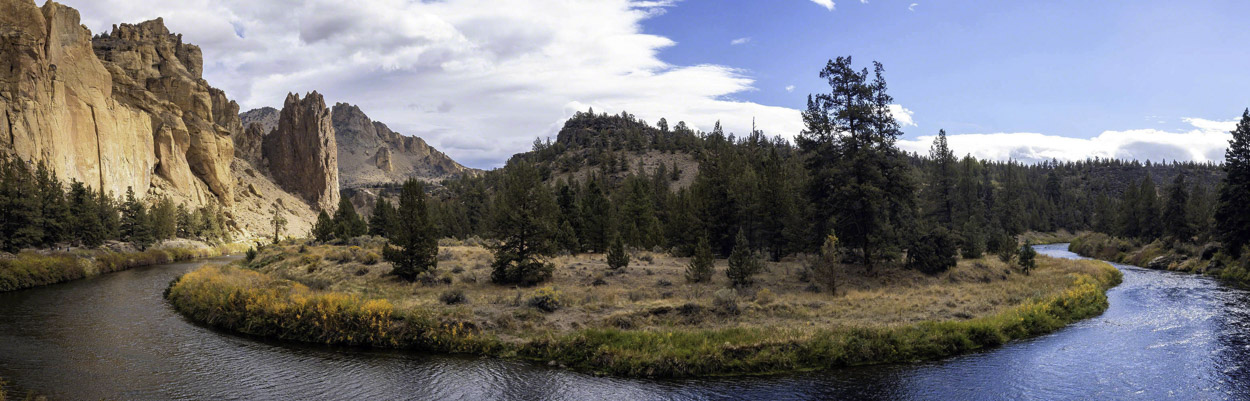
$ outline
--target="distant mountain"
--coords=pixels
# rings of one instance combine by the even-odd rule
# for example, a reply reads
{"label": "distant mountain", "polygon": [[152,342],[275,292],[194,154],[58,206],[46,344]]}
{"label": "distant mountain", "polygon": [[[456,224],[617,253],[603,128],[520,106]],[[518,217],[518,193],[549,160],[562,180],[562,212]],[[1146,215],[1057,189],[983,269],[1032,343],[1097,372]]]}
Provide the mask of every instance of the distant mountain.
{"label": "distant mountain", "polygon": [[391,130],[383,123],[371,120],[358,106],[338,102],[332,109],[332,117],[336,135],[341,185],[345,188],[356,188],[382,185],[399,182],[411,177],[427,181],[439,181],[443,179],[480,173],[475,169],[467,168],[431,146],[419,137],[403,135]]}

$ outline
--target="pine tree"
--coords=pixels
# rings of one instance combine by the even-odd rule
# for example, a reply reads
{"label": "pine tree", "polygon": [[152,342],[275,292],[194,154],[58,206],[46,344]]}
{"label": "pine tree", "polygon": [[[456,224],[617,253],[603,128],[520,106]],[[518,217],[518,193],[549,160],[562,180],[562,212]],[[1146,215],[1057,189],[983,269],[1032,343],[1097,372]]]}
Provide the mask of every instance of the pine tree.
{"label": "pine tree", "polygon": [[1162,215],[1162,223],[1164,235],[1174,239],[1188,242],[1195,234],[1190,222],[1187,211],[1189,196],[1183,174],[1177,174],[1169,189]]}
{"label": "pine tree", "polygon": [[137,200],[132,187],[128,187],[125,200],[122,204],[121,209],[121,213],[120,226],[123,240],[134,244],[141,249],[146,248],[153,240],[153,236],[151,230],[151,223],[148,217],[146,205]]}
{"label": "pine tree", "polygon": [[929,218],[940,226],[945,228],[949,231],[955,231],[955,204],[954,200],[956,177],[956,160],[947,143],[947,138],[944,130],[940,130],[931,147],[929,158],[932,165],[929,169],[929,181],[926,191]]}
{"label": "pine tree", "polygon": [[74,238],[81,246],[94,247],[100,245],[104,240],[104,228],[100,218],[100,213],[97,209],[99,205],[93,191],[82,182],[72,179],[68,196],[70,223]]}
{"label": "pine tree", "polygon": [[165,240],[175,238],[178,233],[178,207],[167,197],[160,197],[150,210],[151,223],[153,230],[153,235],[156,240]]}
{"label": "pine tree", "polygon": [[705,237],[700,237],[698,243],[695,247],[693,256],[686,270],[686,280],[692,283],[709,282],[714,274],[714,258],[709,244]]}
{"label": "pine tree", "polygon": [[381,196],[378,196],[370,219],[368,223],[369,225],[368,234],[377,236],[388,237],[397,222],[395,216],[397,213],[391,203]]}
{"label": "pine tree", "polygon": [[906,267],[931,275],[944,272],[957,265],[956,252],[956,246],[950,233],[943,227],[937,226],[932,228],[918,238],[907,252]]}
{"label": "pine tree", "polygon": [[857,72],[852,68],[850,56],[830,60],[819,76],[830,84],[830,93],[809,97],[807,110],[802,114],[806,127],[797,139],[799,147],[805,154],[810,178],[809,197],[815,208],[814,232],[839,232],[847,247],[858,250],[860,260],[870,270],[880,258],[890,258],[901,234],[914,223],[910,219],[914,209],[915,186],[910,177],[911,173],[894,143],[900,132],[897,121],[890,115],[889,104],[893,101],[886,91],[882,65],[875,63],[875,73],[870,83],[868,70]]}
{"label": "pine tree", "polygon": [[611,269],[618,270],[628,266],[630,262],[630,257],[625,248],[624,242],[618,234],[614,238],[606,256],[607,263]]}
{"label": "pine tree", "polygon": [[97,198],[97,205],[96,210],[99,214],[99,218],[102,228],[102,240],[117,240],[121,239],[121,227],[120,214],[118,210],[118,203],[111,193],[106,194],[103,190],[96,192]]}
{"label": "pine tree", "polygon": [[[283,212],[278,203],[273,203],[271,211],[271,219],[270,223],[273,228],[273,243],[276,244],[281,241],[281,234],[288,223],[288,221],[285,217]],[[205,210],[203,207],[201,210]]]}
{"label": "pine tree", "polygon": [[1140,236],[1148,240],[1152,240],[1158,237],[1162,231],[1159,222],[1159,205],[1157,192],[1153,181],[1148,172],[1141,184],[1138,194],[1139,199],[1138,208],[1138,213]]}
{"label": "pine tree", "polygon": [[38,245],[43,239],[42,221],[39,192],[34,178],[25,162],[19,159],[4,160],[0,174],[0,249],[9,252],[16,252],[23,248]]}
{"label": "pine tree", "polygon": [[38,187],[41,224],[44,236],[41,242],[42,246],[48,247],[68,240],[71,234],[69,222],[69,209],[64,190],[56,174],[41,162],[36,171],[36,182]]}
{"label": "pine tree", "polygon": [[585,249],[596,253],[605,252],[608,246],[609,235],[607,230],[611,227],[612,213],[612,206],[610,200],[605,196],[600,183],[601,179],[593,176],[588,182],[585,190],[581,192],[582,197],[580,203],[581,216],[585,229],[577,231],[581,234],[582,245]]}
{"label": "pine tree", "polygon": [[1250,243],[1250,109],[1246,109],[1232,133],[1232,139],[1226,153],[1224,167],[1226,174],[1220,187],[1215,214],[1215,235],[1222,243],[1222,250],[1236,258],[1241,256],[1242,248]]}
{"label": "pine tree", "polygon": [[509,165],[505,170],[500,189],[496,196],[494,231],[500,243],[495,249],[495,260],[493,264],[492,281],[498,284],[513,284],[532,285],[547,280],[555,268],[543,259],[555,251],[554,238],[557,229],[555,212],[557,208],[554,198],[541,180],[538,169],[527,162],[521,161]]}
{"label": "pine tree", "polygon": [[335,236],[337,227],[332,218],[323,210],[321,210],[318,215],[317,219],[312,228],[312,233],[315,240],[324,243],[333,240]]}
{"label": "pine tree", "polygon": [[348,197],[341,197],[337,209],[334,214],[333,219],[336,227],[335,232],[335,236],[340,239],[345,240],[366,234],[368,228],[366,223],[359,215]]}
{"label": "pine tree", "polygon": [[1027,241],[1019,249],[1018,261],[1024,273],[1027,275],[1036,267],[1036,258],[1037,252],[1033,248],[1031,242]]}
{"label": "pine tree", "polygon": [[437,267],[438,242],[437,231],[429,212],[429,201],[423,186],[418,180],[409,178],[402,186],[398,207],[396,211],[396,222],[391,231],[390,242],[399,247],[394,249],[389,243],[383,248],[384,259],[393,262],[395,275],[411,282],[424,273],[433,272]]}
{"label": "pine tree", "polygon": [[731,284],[736,287],[740,287],[749,286],[753,281],[753,277],[764,269],[764,265],[762,261],[755,257],[743,232],[740,230],[735,238],[735,244],[728,260],[728,266],[726,272]]}

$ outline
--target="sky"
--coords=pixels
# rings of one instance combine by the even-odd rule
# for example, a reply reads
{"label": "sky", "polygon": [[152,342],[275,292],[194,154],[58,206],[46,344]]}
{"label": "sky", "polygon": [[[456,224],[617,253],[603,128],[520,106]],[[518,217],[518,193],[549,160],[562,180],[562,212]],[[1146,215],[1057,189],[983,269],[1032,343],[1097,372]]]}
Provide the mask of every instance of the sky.
{"label": "sky", "polygon": [[329,102],[350,102],[400,133],[419,136],[466,166],[498,168],[514,153],[527,151],[536,137],[552,137],[575,111],[628,112],[652,123],[662,117],[708,131],[718,119],[729,132],[747,133],[753,124],[770,135],[793,137],[803,129],[800,114],[808,95],[829,90],[817,73],[830,58],[850,55],[860,68],[883,62],[895,113],[905,132],[897,144],[905,150],[925,153],[939,129],[944,129],[956,154],[1026,162],[1111,157],[1127,159],[1221,161],[1235,117],[1250,104],[1250,53],[1243,50],[1250,37],[1240,17],[1250,14],[1250,3],[1230,1],[1062,1],[1046,2],[930,0],[784,0],[762,1],[694,0],[449,0],[437,1],[64,0],[81,11],[83,24],[97,34],[114,25],[162,17],[169,28],[203,49],[206,79],[246,109],[265,106],[280,107],[287,92],[321,91]]}

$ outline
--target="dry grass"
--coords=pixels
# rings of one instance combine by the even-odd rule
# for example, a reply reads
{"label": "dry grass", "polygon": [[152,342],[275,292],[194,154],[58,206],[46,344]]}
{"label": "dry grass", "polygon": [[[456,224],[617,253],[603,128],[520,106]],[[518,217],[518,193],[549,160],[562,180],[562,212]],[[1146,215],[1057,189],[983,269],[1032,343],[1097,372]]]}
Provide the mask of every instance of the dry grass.
{"label": "dry grass", "polygon": [[[526,305],[536,289],[494,285],[489,281],[491,254],[488,248],[448,243],[440,248],[438,271],[422,282],[406,283],[391,276],[389,262],[365,263],[380,252],[381,240],[356,239],[354,246],[291,244],[264,248],[250,265],[260,271],[314,288],[388,300],[400,310],[425,310],[465,320],[512,340],[589,328],[649,329],[720,329],[740,327],[800,328],[805,327],[899,327],[927,321],[958,321],[993,315],[1029,301],[1053,296],[1072,286],[1075,274],[1095,274],[1100,267],[1093,263],[1039,257],[1039,266],[1028,276],[992,257],[960,261],[957,267],[936,277],[896,267],[883,267],[870,276],[858,268],[844,267],[839,272],[837,293],[813,292],[811,283],[799,280],[803,265],[795,259],[767,263],[768,270],[758,277],[754,286],[736,290],[737,313],[728,313],[713,300],[717,291],[728,286],[724,260],[717,260],[716,273],[710,283],[687,284],[683,276],[689,259],[636,251],[630,265],[618,273],[609,269],[602,254],[554,257],[556,268],[553,279],[546,284],[560,293],[561,308],[546,314]],[[468,303],[448,305],[439,298],[450,290],[462,290]]]}

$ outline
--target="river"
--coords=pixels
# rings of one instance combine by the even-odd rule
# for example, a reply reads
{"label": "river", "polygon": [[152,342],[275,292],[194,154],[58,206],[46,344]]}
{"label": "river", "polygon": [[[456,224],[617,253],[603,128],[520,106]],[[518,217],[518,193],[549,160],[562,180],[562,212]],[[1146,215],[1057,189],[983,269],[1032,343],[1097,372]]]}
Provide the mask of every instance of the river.
{"label": "river", "polygon": [[[219,332],[187,322],[164,301],[162,293],[172,279],[202,264],[227,261],[218,259],[140,268],[68,283],[0,294],[0,377],[53,399],[432,399],[444,400],[515,399],[529,400],[660,399],[1250,399],[1250,292],[1227,287],[1210,278],[1117,265],[1124,273],[1124,283],[1108,292],[1111,307],[1101,316],[1082,321],[1054,333],[982,352],[925,363],[863,367],[778,376],[664,380],[598,377],[517,361],[276,343]],[[1056,257],[1079,258],[1062,244],[1037,246],[1040,253]]]}

